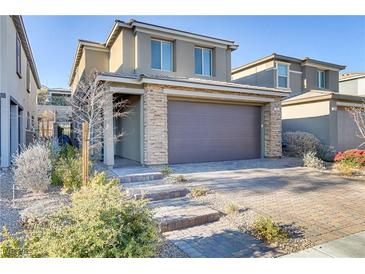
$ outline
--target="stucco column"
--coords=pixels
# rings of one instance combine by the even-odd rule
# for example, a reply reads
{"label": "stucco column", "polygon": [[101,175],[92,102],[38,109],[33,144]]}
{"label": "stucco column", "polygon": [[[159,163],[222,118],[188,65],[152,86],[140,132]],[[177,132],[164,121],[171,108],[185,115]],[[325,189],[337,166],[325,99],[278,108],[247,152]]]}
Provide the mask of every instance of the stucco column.
{"label": "stucco column", "polygon": [[9,167],[10,163],[10,109],[10,101],[9,96],[5,96],[5,94],[4,93],[4,97],[0,98],[1,110],[1,116],[0,114],[1,120],[0,124],[1,126],[0,131],[1,137],[0,135],[1,157],[1,161],[0,166],[3,167]]}
{"label": "stucco column", "polygon": [[143,103],[144,123],[144,163],[148,165],[162,165],[168,163],[168,148],[167,125],[167,95],[163,93],[163,87],[156,85],[146,85],[145,90]]}
{"label": "stucco column", "polygon": [[263,111],[264,139],[264,157],[282,157],[282,131],[281,108],[281,100],[276,101],[268,104],[263,107]]}
{"label": "stucco column", "polygon": [[104,164],[108,166],[109,167],[113,167],[114,165],[114,145],[113,114],[113,94],[111,93],[107,93],[106,96],[104,112]]}
{"label": "stucco column", "polygon": [[11,105],[10,106],[10,139],[11,137],[10,143],[10,147],[11,157],[16,153],[18,152],[19,142],[19,122],[18,105],[13,104]]}

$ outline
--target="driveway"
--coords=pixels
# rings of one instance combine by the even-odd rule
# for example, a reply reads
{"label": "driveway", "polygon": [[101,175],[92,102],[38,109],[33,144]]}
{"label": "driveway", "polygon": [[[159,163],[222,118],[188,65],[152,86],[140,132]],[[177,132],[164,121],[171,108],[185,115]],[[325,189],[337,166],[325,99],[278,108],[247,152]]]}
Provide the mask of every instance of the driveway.
{"label": "driveway", "polygon": [[365,182],[347,179],[300,166],[301,162],[297,159],[289,158],[268,160],[270,159],[213,163],[174,165],[172,167],[176,173],[185,174],[189,179],[189,186],[205,186],[214,192],[203,198],[211,202],[212,206],[222,210],[219,204],[234,202],[242,208],[252,210],[260,214],[270,216],[278,222],[303,228],[305,237],[316,245],[336,239],[365,230]]}

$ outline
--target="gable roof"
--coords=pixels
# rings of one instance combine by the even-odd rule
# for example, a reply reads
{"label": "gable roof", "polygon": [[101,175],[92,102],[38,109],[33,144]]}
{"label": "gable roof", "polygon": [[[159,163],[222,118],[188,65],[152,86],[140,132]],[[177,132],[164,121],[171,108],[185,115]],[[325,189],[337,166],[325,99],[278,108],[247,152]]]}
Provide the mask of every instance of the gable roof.
{"label": "gable roof", "polygon": [[292,57],[275,53],[272,53],[272,54],[256,60],[238,67],[232,70],[232,74],[234,74],[246,69],[250,68],[269,61],[273,60],[277,60],[290,62],[297,63],[301,65],[308,65],[312,63],[316,65],[319,65],[331,67],[338,70],[341,70],[346,68],[346,66],[322,61],[306,57],[302,59]]}
{"label": "gable roof", "polygon": [[19,37],[26,56],[28,62],[34,78],[38,89],[40,89],[41,88],[41,84],[39,78],[39,77],[34,59],[29,41],[27,35],[22,17],[23,16],[17,16],[13,15],[11,16],[10,16],[13,22]]}
{"label": "gable roof", "polygon": [[143,22],[132,19],[126,22],[120,20],[116,20],[110,33],[107,38],[105,43],[100,43],[87,40],[83,40],[79,39],[77,48],[70,76],[69,83],[71,85],[75,75],[78,64],[82,55],[82,50],[84,46],[98,47],[107,49],[112,45],[122,29],[123,28],[133,29],[140,28],[173,34],[177,35],[186,36],[190,37],[190,38],[223,45],[233,50],[238,48],[234,41],[222,39],[194,33],[161,26]]}

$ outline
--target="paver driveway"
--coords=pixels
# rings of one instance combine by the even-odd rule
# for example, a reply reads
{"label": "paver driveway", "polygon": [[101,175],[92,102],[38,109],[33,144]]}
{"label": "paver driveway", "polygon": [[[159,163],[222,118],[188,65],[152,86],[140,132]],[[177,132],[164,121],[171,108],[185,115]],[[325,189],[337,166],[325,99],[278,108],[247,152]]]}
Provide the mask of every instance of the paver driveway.
{"label": "paver driveway", "polygon": [[365,230],[365,182],[346,179],[317,171],[313,169],[301,167],[298,160],[287,158],[273,160],[256,160],[213,163],[180,165],[172,166],[176,173],[185,173],[190,179],[191,185],[204,185],[215,191],[219,198],[226,201],[232,201],[245,208],[249,208],[259,213],[271,216],[275,220],[287,224],[293,224],[304,228],[305,236],[314,244],[318,244],[342,237]]}

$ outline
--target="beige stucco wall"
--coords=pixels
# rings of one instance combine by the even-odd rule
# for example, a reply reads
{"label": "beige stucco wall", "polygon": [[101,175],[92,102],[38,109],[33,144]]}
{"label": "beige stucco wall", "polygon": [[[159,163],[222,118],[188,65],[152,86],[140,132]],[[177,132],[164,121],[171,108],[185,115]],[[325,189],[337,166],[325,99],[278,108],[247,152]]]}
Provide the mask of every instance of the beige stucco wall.
{"label": "beige stucco wall", "polygon": [[[36,97],[37,87],[34,75],[30,69],[30,92],[27,91],[26,84],[27,59],[23,47],[21,47],[21,78],[16,74],[16,29],[10,16],[0,16],[0,60],[0,93],[5,94],[5,98],[0,98],[1,106],[1,154],[8,157],[10,144],[10,126],[9,122],[10,108],[10,96],[21,106],[23,107],[20,136],[20,143],[26,143],[26,136],[31,137],[31,134],[26,134],[27,118],[27,112],[29,112],[29,117],[34,117],[34,125],[36,124],[37,114]],[[2,158],[1,165],[6,167],[9,163],[9,159]]]}
{"label": "beige stucco wall", "polygon": [[331,125],[330,121],[332,121],[331,114],[330,100],[325,101],[299,104],[287,106],[282,106],[282,115],[283,131],[302,131],[309,132],[315,135],[323,143],[329,145],[334,145],[332,140],[330,131]]}
{"label": "beige stucco wall", "polygon": [[[199,75],[195,75],[194,54],[194,46],[201,46],[212,47],[201,41],[196,43],[175,37],[169,36],[165,34],[157,35],[153,35],[140,31],[133,34],[132,30],[123,29],[111,47],[110,56],[110,71],[115,72],[132,72],[148,74],[161,74],[165,75],[186,77],[203,78],[225,81],[230,81],[231,59],[231,51],[227,49],[218,47],[213,47],[213,77],[207,77]],[[174,70],[171,72],[156,70],[151,68],[151,38],[158,39],[164,39],[173,42],[174,46],[173,50],[174,64]]]}

